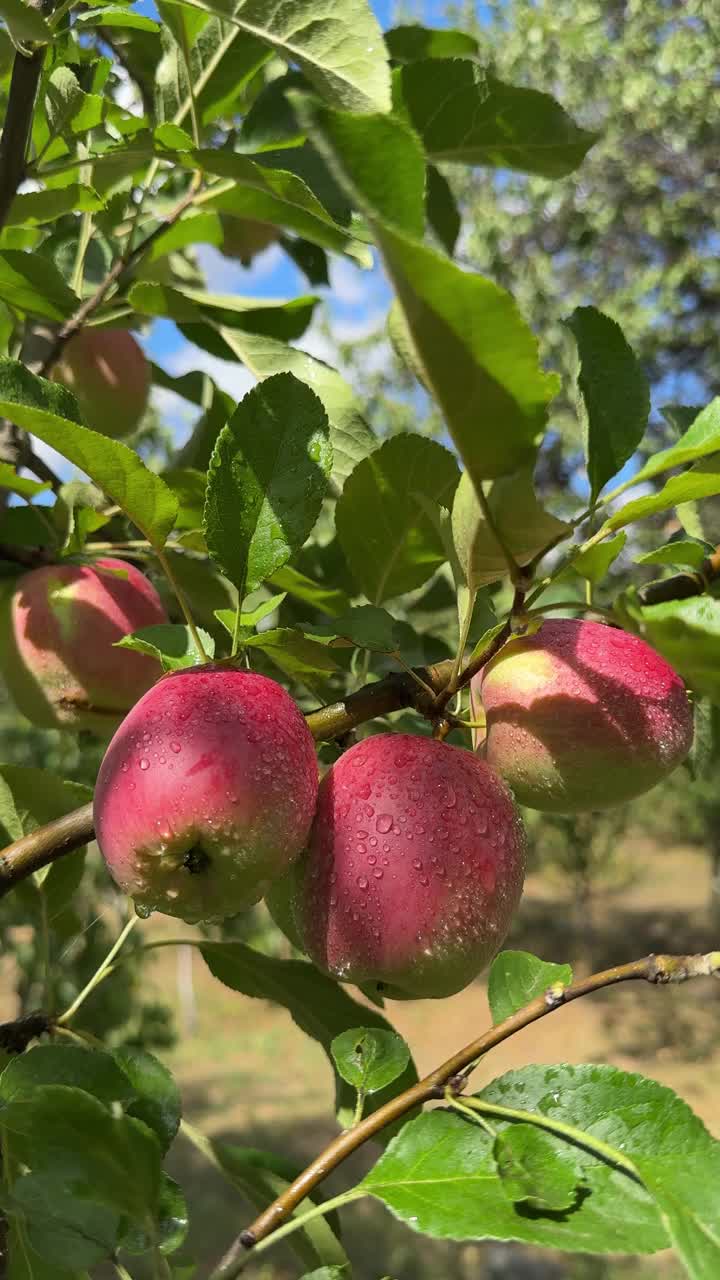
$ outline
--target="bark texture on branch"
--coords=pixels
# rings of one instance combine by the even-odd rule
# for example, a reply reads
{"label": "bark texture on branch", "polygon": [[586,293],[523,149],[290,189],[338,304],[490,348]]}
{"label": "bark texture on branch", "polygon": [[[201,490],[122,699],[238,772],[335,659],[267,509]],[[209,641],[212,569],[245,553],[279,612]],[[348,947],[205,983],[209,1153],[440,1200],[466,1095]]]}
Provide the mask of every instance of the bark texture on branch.
{"label": "bark texture on branch", "polygon": [[443,1096],[447,1087],[457,1080],[458,1092],[464,1085],[467,1073],[487,1052],[534,1022],[570,1002],[593,992],[625,981],[642,980],[655,985],[680,982],[703,976],[720,976],[720,951],[703,955],[653,955],[599,972],[565,986],[556,983],[530,1003],[471,1042],[411,1088],[398,1095],[351,1129],[341,1132],[286,1190],[243,1231],[211,1276],[211,1280],[234,1280],[247,1263],[254,1247],[284,1223],[303,1200],[358,1148],[420,1105]]}

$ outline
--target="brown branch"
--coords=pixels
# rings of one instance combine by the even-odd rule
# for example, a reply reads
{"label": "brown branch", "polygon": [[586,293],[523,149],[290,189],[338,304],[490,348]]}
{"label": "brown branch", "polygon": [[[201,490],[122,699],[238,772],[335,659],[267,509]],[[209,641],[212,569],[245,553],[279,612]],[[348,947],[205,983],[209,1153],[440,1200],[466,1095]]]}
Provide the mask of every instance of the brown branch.
{"label": "brown branch", "polygon": [[640,980],[655,984],[678,982],[701,976],[720,976],[720,950],[706,955],[683,956],[653,955],[588,976],[565,987],[556,983],[530,1003],[471,1042],[411,1088],[398,1095],[354,1127],[339,1134],[271,1205],[240,1235],[211,1276],[211,1280],[234,1280],[248,1258],[248,1251],[282,1225],[302,1201],[358,1148],[420,1105],[444,1096],[446,1087],[459,1077],[459,1087],[463,1086],[466,1073],[489,1051],[521,1030],[564,1005],[595,991],[629,980]]}
{"label": "brown branch", "polygon": [[[403,708],[412,707],[429,715],[432,699],[408,673],[394,673],[357,691],[340,701],[323,707],[305,716],[308,726],[316,741],[328,741],[344,735],[364,722]],[[0,898],[35,871],[80,847],[94,838],[93,811],[91,802],[67,815],[44,825],[6,847],[0,854]],[[451,674],[453,663],[449,660],[431,667],[418,669],[418,673],[436,693],[441,691]]]}
{"label": "brown branch", "polygon": [[[44,61],[46,46],[40,46],[28,54],[17,50],[14,58],[6,112],[0,144],[0,229],[4,226],[11,206],[19,187],[26,176],[27,150],[37,89]],[[28,0],[29,7],[39,10],[49,10],[42,0]]]}
{"label": "brown branch", "polygon": [[39,370],[41,376],[47,377],[60,357],[65,346],[83,327],[100,307],[113,287],[120,288],[139,260],[159,237],[175,224],[194,201],[201,181],[197,175],[192,180],[189,190],[165,219],[134,248],[130,247],[117,259],[96,290],[61,327],[52,342]]}
{"label": "brown branch", "polygon": [[648,605],[660,603],[672,600],[689,598],[704,593],[710,585],[720,577],[720,545],[703,562],[696,572],[684,572],[650,584],[637,592],[641,604]]}

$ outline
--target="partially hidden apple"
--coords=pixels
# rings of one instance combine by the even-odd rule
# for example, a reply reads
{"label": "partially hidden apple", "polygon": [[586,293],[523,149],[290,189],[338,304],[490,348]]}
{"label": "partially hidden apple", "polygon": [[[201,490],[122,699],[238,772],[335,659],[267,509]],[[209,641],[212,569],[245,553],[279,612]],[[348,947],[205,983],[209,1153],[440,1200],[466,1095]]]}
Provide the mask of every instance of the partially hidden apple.
{"label": "partially hidden apple", "polygon": [[166,675],[133,708],[112,739],[99,771],[94,800],[95,826],[98,842],[111,874],[121,889],[133,898],[140,915],[156,910],[192,922],[217,920],[234,915],[260,900],[300,854],[307,840],[317,798],[318,775],[314,741],[296,704],[278,683],[260,674],[212,663]]}
{"label": "partially hidden apple", "polygon": [[367,738],[344,753],[325,776],[321,784],[309,848],[297,868],[294,917],[307,952],[320,969],[345,982],[377,984],[379,992],[392,998],[444,997],[463,989],[488,964],[504,940],[522,891],[525,861],[525,833],[508,788],[491,768],[467,751],[441,742],[410,735],[383,734]]}
{"label": "partially hidden apple", "polygon": [[108,737],[128,710],[158,678],[159,670],[156,660],[128,649],[112,647],[124,636],[139,629],[168,621],[159,596],[150,581],[134,566],[118,559],[102,558],[90,565],[59,564],[36,568],[23,575],[4,591],[0,624],[0,668],[10,694],[20,711],[32,722],[44,727],[86,729]]}
{"label": "partially hidden apple", "polygon": [[639,637],[601,623],[571,619],[546,620],[535,634],[511,640],[473,681],[473,705],[482,704],[486,719],[485,737],[478,748],[488,763],[502,775],[520,803],[543,811],[572,813],[615,806],[644,793],[666,777],[687,755],[693,739],[693,714],[682,680],[657,652]]}
{"label": "partially hidden apple", "polygon": [[127,330],[84,328],[68,342],[53,373],[54,379],[63,383],[75,394],[86,426],[113,438],[123,438],[136,430],[147,408],[150,389],[150,367],[143,351],[133,334]]}

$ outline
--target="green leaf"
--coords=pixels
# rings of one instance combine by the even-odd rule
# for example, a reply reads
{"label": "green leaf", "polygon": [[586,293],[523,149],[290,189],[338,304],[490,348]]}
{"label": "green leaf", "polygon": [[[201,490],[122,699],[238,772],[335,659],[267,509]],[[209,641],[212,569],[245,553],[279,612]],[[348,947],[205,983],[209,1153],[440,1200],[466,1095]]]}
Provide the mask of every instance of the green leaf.
{"label": "green leaf", "polygon": [[23,313],[55,321],[64,321],[80,306],[80,300],[68,286],[52,262],[39,254],[6,249],[0,251],[0,300]]}
{"label": "green leaf", "polygon": [[456,492],[452,510],[452,532],[457,557],[467,585],[474,591],[508,573],[508,562],[503,550],[504,545],[520,565],[528,564],[533,557],[560,537],[571,532],[571,526],[542,509],[533,489],[532,470],[528,468],[483,486],[494,527],[494,531],[487,523],[470,476],[466,471],[462,476]]}
{"label": "green leaf", "polygon": [[402,644],[397,631],[396,621],[386,610],[370,605],[355,607],[346,614],[326,622],[312,622],[297,624],[305,632],[315,636],[326,636],[336,641],[344,641],[353,646],[383,653],[396,653]]}
{"label": "green leaf", "polygon": [[31,1248],[23,1219],[11,1215],[8,1225],[7,1270],[7,1280],[90,1280],[87,1271],[69,1271],[58,1265],[56,1257],[50,1264],[46,1262]]}
{"label": "green leaf", "polygon": [[575,557],[567,571],[559,576],[564,577],[574,572],[594,584],[602,581],[611,565],[622,551],[627,541],[627,535],[621,532],[614,537],[597,544]]}
{"label": "green leaf", "polygon": [[[657,563],[698,568],[702,565],[712,547],[699,541],[677,539],[635,558],[637,564],[652,564]],[[608,544],[598,544],[603,547]]]}
{"label": "green leaf", "polygon": [[331,1052],[337,1070],[341,1077],[363,1095],[370,1095],[388,1086],[406,1071],[410,1058],[410,1050],[402,1037],[395,1032],[376,1028],[356,1027],[343,1032],[331,1042]]}
{"label": "green leaf", "polygon": [[[354,190],[358,190],[377,216],[388,225],[417,238],[423,237],[425,194],[426,162],[419,140],[403,119],[383,114],[355,115],[326,108],[308,96],[294,91],[289,94],[291,102],[297,106],[302,120],[310,125],[321,140],[326,160],[352,200]],[[335,159],[342,156],[342,171]]]}
{"label": "green leaf", "polygon": [[545,962],[527,952],[507,950],[500,953],[492,963],[488,983],[488,998],[494,1024],[502,1022],[548,989],[558,984],[566,986],[572,982],[572,970],[569,965]]}
{"label": "green leaf", "polygon": [[[240,612],[240,624],[241,630],[254,630],[260,621],[278,609],[286,597],[286,591],[262,601],[255,609]],[[216,610],[215,616],[224,628],[232,635],[235,629],[236,610]]]}
{"label": "green leaf", "polygon": [[25,1053],[11,1059],[0,1077],[0,1119],[2,1106],[21,1098],[31,1099],[37,1087],[51,1084],[71,1086],[92,1095],[109,1108],[115,1103],[127,1104],[134,1095],[134,1087],[116,1064],[111,1053],[73,1045],[41,1044],[33,1047]]}
{"label": "green leaf", "polygon": [[28,1246],[45,1262],[54,1266],[61,1256],[65,1265],[74,1268],[90,1267],[110,1257],[115,1250],[121,1218],[119,1212],[110,1207],[76,1197],[63,1178],[55,1174],[30,1174],[16,1179],[12,1187],[12,1207],[23,1215]]}
{"label": "green leaf", "polygon": [[475,37],[465,32],[448,28],[433,29],[417,24],[400,25],[387,31],[384,36],[390,57],[398,62],[412,62],[424,59],[433,59],[463,57],[470,57],[478,53],[479,45]]}
{"label": "green leaf", "polygon": [[[454,1114],[435,1110],[411,1122],[390,1145],[360,1186],[384,1201],[395,1214],[418,1231],[444,1239],[512,1239],[570,1251],[647,1253],[667,1246],[667,1235],[651,1196],[643,1187],[586,1147],[569,1141],[564,1143],[563,1158],[582,1188],[570,1213],[531,1212],[510,1202],[498,1177],[493,1154],[494,1138],[480,1127]],[[634,1162],[654,1158],[657,1169],[673,1167],[677,1148],[692,1169],[691,1155],[699,1155],[695,1181],[701,1180],[709,1137],[687,1106],[668,1089],[649,1080],[608,1066],[531,1066],[502,1076],[476,1096],[482,1101],[537,1114],[539,1123],[557,1121],[587,1132]],[[515,1123],[492,1116],[492,1127],[502,1134]]]}
{"label": "green leaf", "polygon": [[241,592],[251,592],[297,552],[313,529],[326,491],[332,463],[327,416],[321,401],[310,388],[289,373],[274,375],[248,393],[218,437],[209,466],[205,519],[207,546],[214,560]]}
{"label": "green leaf", "polygon": [[129,291],[129,301],[133,309],[145,315],[162,316],[179,322],[200,324],[208,320],[215,324],[240,328],[286,341],[294,340],[302,336],[310,323],[317,298],[308,296],[287,300],[280,299],[262,300],[255,298],[242,298],[235,295],[216,295],[192,288],[180,289],[153,282],[138,282]]}
{"label": "green leaf", "polygon": [[30,1095],[17,1097],[2,1108],[0,1120],[15,1157],[36,1173],[63,1179],[78,1199],[88,1200],[129,1214],[134,1220],[143,1221],[155,1208],[160,1184],[160,1148],[154,1135],[142,1124],[128,1116],[111,1114],[102,1102],[79,1089],[63,1085],[52,1084],[37,1086]]}
{"label": "green leaf", "polygon": [[50,482],[41,483],[24,476],[19,476],[14,467],[5,462],[0,462],[0,488],[8,490],[25,498],[30,499],[40,493],[51,489]]}
{"label": "green leaf", "polygon": [[708,1136],[709,1142],[699,1159],[695,1144],[691,1147],[689,1163],[682,1150],[677,1152],[672,1163],[663,1161],[659,1169],[656,1160],[638,1160],[638,1167],[647,1188],[653,1195],[671,1242],[691,1280],[714,1280],[720,1272],[720,1212],[718,1208],[717,1188],[720,1177],[720,1145]]}
{"label": "green leaf", "polygon": [[512,169],[549,178],[561,178],[576,170],[599,135],[580,129],[550,95],[535,90],[503,83],[470,59],[435,57],[406,64],[393,75],[393,94],[395,109],[404,112],[422,139],[428,156],[434,160]]}
{"label": "green leaf", "polygon": [[640,614],[640,631],[643,636],[683,677],[693,690],[708,697],[715,703],[720,703],[720,601],[705,595],[682,600],[674,600],[642,607]]}
{"label": "green leaf", "polygon": [[189,1216],[184,1193],[177,1183],[165,1173],[162,1173],[159,1198],[154,1229],[152,1233],[141,1227],[134,1227],[122,1237],[121,1248],[132,1254],[144,1254],[155,1245],[163,1255],[170,1254],[177,1250],[185,1241],[189,1227]]}
{"label": "green leaf", "polygon": [[334,615],[344,614],[351,606],[351,602],[347,595],[340,589],[326,586],[313,580],[292,567],[286,565],[274,573],[269,581],[272,586],[278,587],[293,597],[313,606],[322,612]]}
{"label": "green leaf", "polygon": [[162,548],[176,518],[177,500],[161,479],[147,468],[136,453],[125,445],[78,424],[77,406],[73,396],[64,388],[33,374],[17,361],[0,360],[0,413],[56,449],[90,477],[126,514],[138,527],[155,548]]}
{"label": "green leaf", "polygon": [[529,1124],[518,1124],[505,1129],[495,1140],[493,1154],[505,1193],[511,1202],[525,1204],[532,1210],[558,1212],[572,1210],[577,1197],[578,1186],[574,1170],[563,1162],[563,1145],[549,1134]]}
{"label": "green leaf", "polygon": [[31,41],[36,41],[48,44],[53,41],[53,34],[45,19],[38,9],[33,8],[24,0],[0,0],[0,15],[5,21],[14,41],[20,42]]}
{"label": "green leaf", "polygon": [[426,215],[428,223],[450,256],[453,254],[461,226],[461,217],[450,185],[442,173],[433,165],[428,165],[426,181]]}
{"label": "green leaf", "polygon": [[167,1067],[146,1050],[126,1045],[114,1050],[115,1061],[132,1086],[134,1098],[127,1110],[128,1115],[141,1121],[156,1135],[163,1153],[168,1150],[178,1131],[182,1110],[179,1089]]}
{"label": "green leaf", "polygon": [[265,336],[243,331],[222,332],[227,343],[255,377],[261,380],[280,372],[292,373],[314,391],[324,405],[330,426],[330,438],[333,450],[332,480],[341,488],[356,464],[370,453],[376,445],[374,433],[363,417],[360,406],[350,386],[336,370],[313,356]]}
{"label": "green leaf", "polygon": [[74,183],[64,187],[24,193],[15,197],[10,207],[6,222],[7,226],[32,226],[54,221],[68,212],[83,211],[96,211],[102,207],[102,200],[91,187]]}
{"label": "green leaf", "polygon": [[634,482],[641,483],[664,471],[686,463],[695,461],[720,450],[720,397],[716,397],[711,403],[698,414],[682,436],[674,445],[653,455],[634,477]]}
{"label": "green leaf", "polygon": [[[265,1000],[269,999],[289,1011],[294,1021],[303,1032],[319,1042],[332,1064],[331,1043],[342,1031],[359,1026],[390,1030],[387,1021],[377,1012],[359,1005],[335,982],[304,961],[282,960],[262,955],[239,943],[203,943],[201,950],[212,973],[227,986],[248,996]],[[417,1077],[413,1066],[410,1062],[399,1079],[374,1096],[371,1110],[413,1083]],[[341,1114],[341,1123],[350,1118],[353,1111],[353,1091],[336,1075],[336,1105]]]}
{"label": "green leaf", "polygon": [[51,772],[29,766],[9,765],[1,764],[0,769],[0,778],[5,785],[7,795],[10,799],[0,812],[0,819],[8,838],[5,843],[31,833],[39,826],[63,816],[92,799],[92,790],[84,784],[66,781]]}
{"label": "green leaf", "polygon": [[348,1280],[348,1270],[346,1265],[341,1266],[323,1267],[310,1273],[306,1273],[300,1280]]}
{"label": "green leaf", "polygon": [[616,322],[593,307],[577,307],[566,323],[575,337],[580,362],[578,385],[584,401],[588,471],[593,503],[607,482],[618,473],[635,451],[645,432],[650,410],[650,395],[648,383],[637,359]]}
{"label": "green leaf", "polygon": [[80,29],[96,27],[116,27],[141,30],[155,33],[161,30],[160,24],[147,16],[134,12],[124,6],[110,4],[97,9],[90,9],[76,15],[74,25]]}
{"label": "green leaf", "polygon": [[389,70],[381,30],[366,0],[334,0],[330,11],[318,0],[307,0],[300,7],[279,5],[271,0],[243,0],[232,8],[232,16],[223,5],[212,0],[205,0],[196,6],[230,20],[242,30],[262,41],[292,66],[299,66],[316,89],[332,104],[355,111],[390,110]]}
{"label": "green leaf", "polygon": [[441,538],[418,496],[449,506],[457,484],[459,472],[453,454],[435,442],[415,435],[401,434],[390,439],[357,466],[348,479],[336,509],[337,536],[354,577],[369,600],[376,604],[422,585],[446,559]]}
{"label": "green leaf", "polygon": [[185,625],[165,623],[152,625],[130,634],[115,643],[114,647],[120,647],[151,656],[160,663],[164,672],[182,669],[196,665],[214,656],[214,638],[201,628],[197,629],[205,650],[205,655],[201,654],[197,648],[189,627]]}
{"label": "green leaf", "polygon": [[258,648],[278,667],[289,680],[301,682],[322,700],[326,700],[327,676],[338,672],[338,666],[325,644],[319,643],[290,628],[275,628],[245,638],[242,645],[247,648]]}
{"label": "green leaf", "polygon": [[660,412],[668,424],[679,434],[685,433],[692,425],[695,420],[702,411],[702,406],[691,406],[679,404],[668,404],[660,407]]}
{"label": "green leaf", "polygon": [[614,530],[681,504],[720,493],[720,461],[716,456],[699,463],[681,474],[671,477],[658,492],[630,501],[611,515],[603,527],[608,530]]}
{"label": "green leaf", "polygon": [[336,125],[336,113],[318,109],[306,102],[303,107],[313,138],[336,176],[369,219],[404,314],[424,380],[439,405],[456,446],[475,483],[514,471],[531,460],[545,421],[546,407],[559,385],[556,376],[543,373],[538,366],[538,343],[509,294],[487,279],[462,271],[452,262],[387,223],[385,212],[393,206],[387,190],[394,185],[394,165],[388,170],[385,154],[378,149],[375,117],[357,118],[353,125],[364,146],[341,152],[334,142],[349,132],[346,116]]}
{"label": "green leaf", "polygon": [[[190,1126],[185,1126],[185,1134],[199,1150],[258,1211],[263,1210],[288,1188],[302,1170],[292,1162],[277,1154],[209,1139]],[[288,1237],[288,1243],[304,1266],[314,1266],[323,1262],[346,1266],[347,1256],[338,1238],[339,1224],[334,1213],[308,1223]],[[301,1203],[291,1216],[301,1216],[312,1203],[320,1203],[325,1198],[321,1190],[317,1189]]]}
{"label": "green leaf", "polygon": [[195,151],[181,156],[183,163],[228,180],[218,191],[209,190],[203,206],[241,218],[248,218],[267,222],[297,233],[317,245],[349,254],[365,266],[371,266],[372,259],[366,246],[358,244],[344,227],[339,225],[303,179],[289,170],[259,165],[243,155],[220,149]]}

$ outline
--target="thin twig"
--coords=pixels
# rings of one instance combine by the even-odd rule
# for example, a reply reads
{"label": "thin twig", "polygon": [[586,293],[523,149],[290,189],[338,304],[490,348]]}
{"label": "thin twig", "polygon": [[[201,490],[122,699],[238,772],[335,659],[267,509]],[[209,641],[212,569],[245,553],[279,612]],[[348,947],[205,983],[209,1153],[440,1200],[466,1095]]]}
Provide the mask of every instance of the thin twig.
{"label": "thin twig", "polygon": [[113,287],[120,288],[136,264],[158,238],[176,223],[195,200],[200,184],[199,176],[195,175],[188,191],[170,213],[134,248],[128,246],[123,254],[117,259],[96,290],[61,327],[54,339],[42,363],[40,370],[41,376],[47,377],[60,357],[65,346],[86,324],[102,304]]}
{"label": "thin twig", "polygon": [[307,1196],[358,1148],[420,1105],[444,1096],[447,1084],[492,1049],[529,1025],[572,1001],[596,991],[625,981],[638,980],[659,984],[684,981],[694,977],[720,975],[720,950],[706,955],[683,956],[653,955],[591,975],[565,986],[557,983],[527,1005],[471,1042],[411,1088],[398,1095],[353,1128],[342,1132],[325,1149],[294,1181],[239,1237],[210,1280],[235,1280],[248,1258],[248,1253],[280,1227],[303,1199]]}
{"label": "thin twig", "polygon": [[715,581],[720,577],[720,545],[704,560],[696,572],[687,571],[650,584],[638,591],[638,597],[643,605],[657,604],[671,600],[689,598],[703,593]]}

